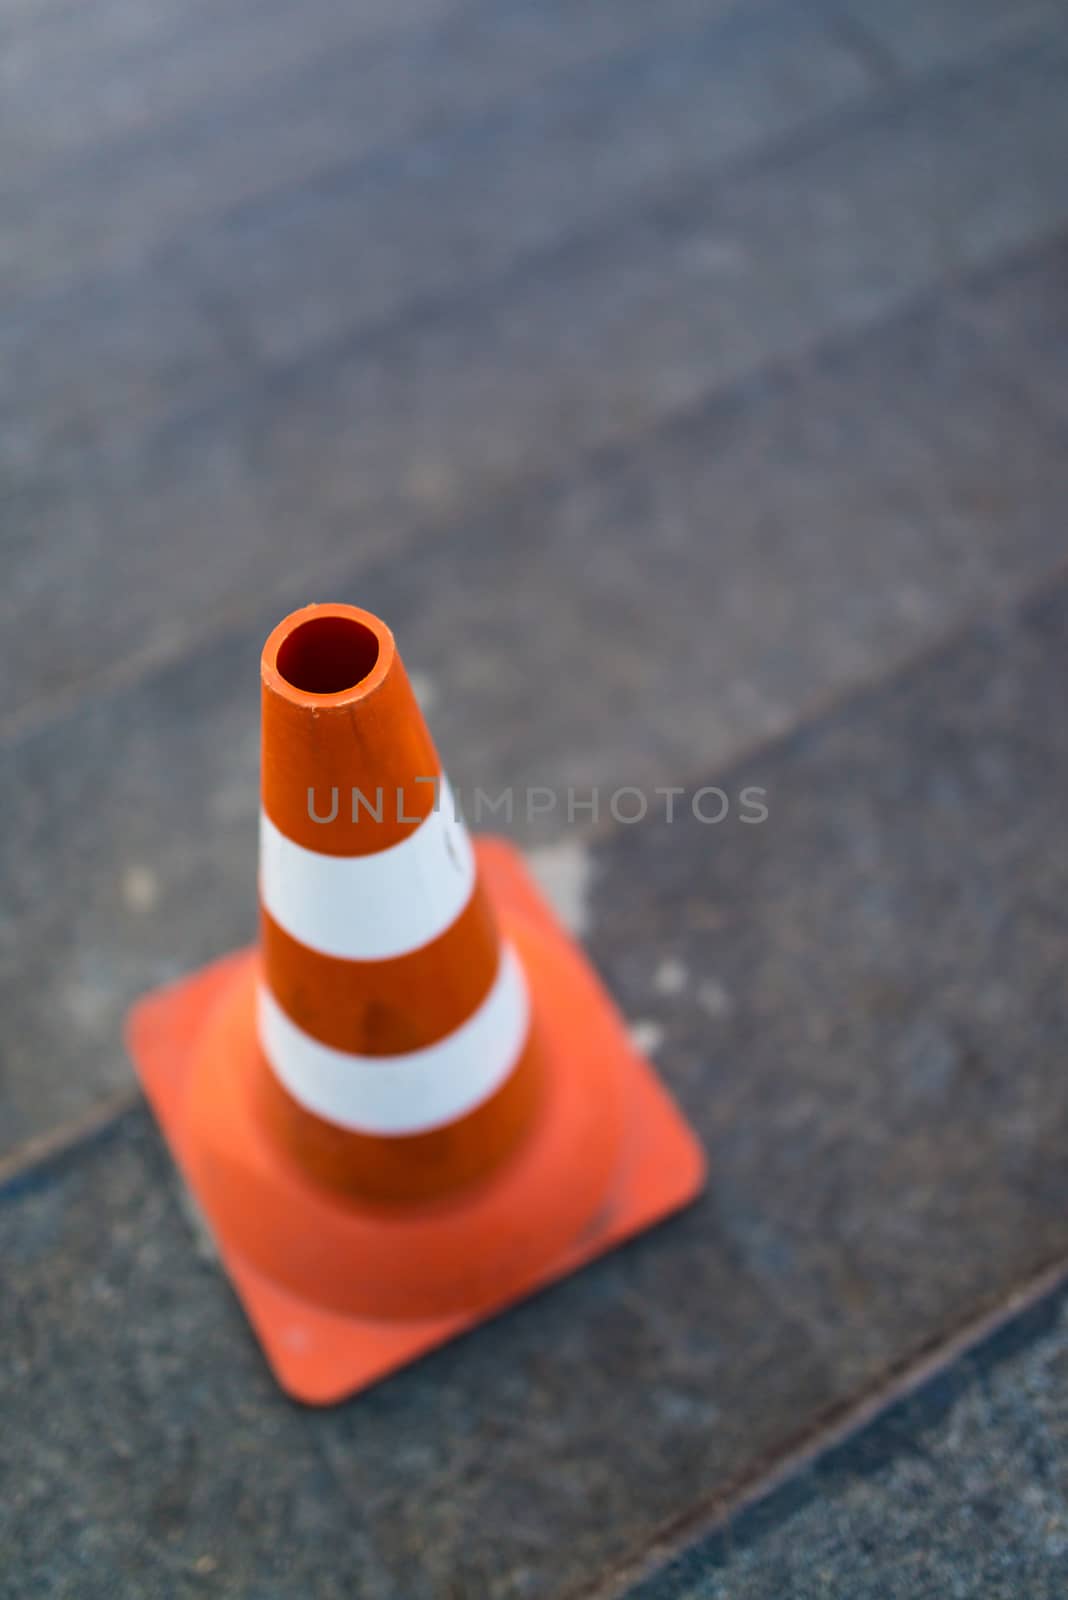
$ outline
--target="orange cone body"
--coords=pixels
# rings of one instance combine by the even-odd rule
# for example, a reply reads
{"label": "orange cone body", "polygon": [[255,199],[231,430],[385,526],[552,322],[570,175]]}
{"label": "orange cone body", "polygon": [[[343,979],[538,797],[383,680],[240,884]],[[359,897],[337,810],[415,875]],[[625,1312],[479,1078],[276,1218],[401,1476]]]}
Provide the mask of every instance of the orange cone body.
{"label": "orange cone body", "polygon": [[259,999],[259,1032],[267,1067],[262,1084],[264,1112],[293,1156],[332,1187],[373,1200],[408,1202],[441,1197],[484,1175],[505,1159],[533,1118],[541,1070],[526,983],[513,948],[503,944],[494,911],[479,883],[474,854],[390,633],[376,619],[322,606],[310,620],[278,627],[265,646],[262,671],[263,769],[260,887],[264,982]]}
{"label": "orange cone body", "polygon": [[281,1382],[301,1399],[322,1402],[361,1386],[682,1204],[701,1184],[704,1158],[648,1065],[638,1057],[588,964],[551,917],[511,848],[491,840],[472,847],[388,628],[367,612],[341,605],[306,607],[276,627],[262,653],[261,944],[141,1003],[131,1020],[131,1047],[147,1090]]}

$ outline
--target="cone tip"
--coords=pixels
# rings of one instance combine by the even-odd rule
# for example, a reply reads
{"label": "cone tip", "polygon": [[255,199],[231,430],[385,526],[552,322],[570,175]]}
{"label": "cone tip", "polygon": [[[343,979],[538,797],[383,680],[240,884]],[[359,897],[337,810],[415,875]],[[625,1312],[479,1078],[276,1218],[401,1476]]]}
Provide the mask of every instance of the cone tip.
{"label": "cone tip", "polygon": [[385,681],[395,657],[395,643],[390,629],[373,613],[345,603],[312,603],[289,614],[270,632],[261,657],[261,674],[264,688],[296,705],[344,704],[364,698]]}

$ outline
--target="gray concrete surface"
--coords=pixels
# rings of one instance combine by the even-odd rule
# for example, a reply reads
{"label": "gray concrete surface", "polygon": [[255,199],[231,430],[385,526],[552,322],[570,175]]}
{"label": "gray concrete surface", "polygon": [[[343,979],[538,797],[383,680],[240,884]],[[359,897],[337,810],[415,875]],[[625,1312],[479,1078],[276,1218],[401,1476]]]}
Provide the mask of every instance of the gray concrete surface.
{"label": "gray concrete surface", "polygon": [[[1068,394],[1068,10],[1062,0],[803,0],[565,4],[558,0],[308,0],[0,0],[0,667],[0,934],[2,1254],[0,1593],[442,1596],[617,1594],[644,1562],[836,1415],[1065,1253],[1062,832]],[[195,1251],[169,1167],[143,1114],[132,1111],[88,1144],[76,1135],[130,1085],[120,1019],[134,995],[249,936],[253,926],[257,652],[267,629],[290,606],[336,596],[377,607],[394,626],[459,785],[768,783],[774,806],[766,827],[568,829],[560,812],[513,829],[562,887],[614,991],[703,1131],[714,1157],[712,1190],[698,1211],[332,1417],[310,1419],[277,1400],[225,1287]],[[696,1595],[846,1583],[858,1596],[878,1591],[893,1548],[936,1522],[894,1522],[916,1487],[889,1458],[857,1489],[831,1472],[792,1523],[768,1521],[740,1566],[709,1546],[684,1576]],[[943,1517],[938,1593],[1052,1584],[1060,1513],[1049,1499],[1050,1530],[1008,1517],[1006,1565]],[[1003,1494],[1020,1432],[1054,1425],[1033,1392],[979,1434],[966,1383],[949,1421],[1006,1474],[976,1490],[979,1517]],[[920,1417],[947,1478],[951,1445]]]}
{"label": "gray concrete surface", "polygon": [[[669,138],[656,103],[643,123],[625,66],[616,64],[599,93],[566,79],[579,124],[542,171],[525,169],[515,148],[525,103],[505,100],[503,137],[440,129],[423,168],[405,143],[372,169],[393,222],[365,195],[325,178],[321,212],[286,219],[285,207],[313,205],[312,180],[269,191],[246,251],[239,232],[253,224],[234,190],[182,225],[182,250],[210,256],[227,280],[209,282],[191,260],[171,273],[150,251],[105,272],[92,250],[111,246],[117,227],[100,219],[102,196],[145,231],[174,187],[196,201],[232,141],[228,124],[199,155],[173,140],[145,198],[105,166],[95,184],[80,174],[33,209],[58,231],[45,250],[13,227],[11,250],[31,252],[24,277],[13,276],[4,466],[14,551],[3,616],[23,713],[151,656],[193,648],[201,633],[292,583],[296,557],[306,586],[345,583],[364,550],[415,561],[430,535],[455,538],[503,494],[502,524],[516,497],[610,443],[626,449],[661,422],[769,363],[791,359],[840,330],[867,326],[969,267],[980,267],[1053,232],[1068,218],[1063,162],[1064,31],[1052,26],[964,69],[869,83],[816,15],[785,79],[755,80],[731,141],[715,124],[724,93],[706,93],[690,33],[666,35],[627,59],[636,72],[652,47],[695,122]],[[691,163],[689,172],[653,174],[646,189],[595,210],[606,179],[596,163],[618,147],[620,115]],[[724,24],[760,63],[778,36],[760,9]],[[99,573],[122,573],[122,608],[103,623]],[[61,232],[74,204],[95,207],[89,237]],[[536,204],[544,225],[537,239],[512,237]],[[56,261],[74,282],[50,291],[42,266]],[[823,85],[831,110],[809,112],[810,80]],[[225,215],[239,236],[199,242]],[[402,205],[404,163],[414,161],[416,189]],[[460,142],[439,171],[432,155],[450,137]],[[279,141],[289,128],[284,101],[272,110]],[[709,61],[723,48],[714,32],[702,45]],[[538,161],[546,140],[533,129],[528,147]],[[796,126],[782,123],[799,96]],[[731,142],[742,154],[716,163]]]}
{"label": "gray concrete surface", "polygon": [[[968,616],[1031,584],[1061,559],[1068,472],[1063,417],[1051,400],[1050,354],[1032,367],[1031,348],[1056,349],[1055,297],[1042,316],[1021,283],[1066,272],[1061,240],[860,335],[851,335],[707,401],[694,413],[620,448],[585,459],[559,478],[490,504],[447,535],[342,561],[328,589],[310,588],[301,563],[255,599],[250,616],[183,643],[181,614],[152,665],[138,659],[97,694],[82,684],[59,710],[21,723],[0,746],[0,771],[12,801],[1,848],[8,912],[0,995],[12,1024],[2,1083],[7,1147],[85,1109],[128,1078],[117,1042],[123,1009],[140,990],[248,936],[252,927],[257,775],[257,653],[283,610],[325,593],[349,595],[386,615],[432,699],[432,728],[460,788],[669,783],[730,759],[855,683],[889,669]],[[184,545],[141,545],[139,572],[124,571],[113,600],[92,589],[76,597],[85,638],[117,650],[137,608],[136,585],[158,605],[183,587],[211,585],[224,561],[239,572],[244,550],[238,537],[209,565],[196,566]],[[32,646],[74,673],[80,634],[40,630]],[[562,810],[513,829],[528,844],[566,832]],[[168,468],[191,494],[202,485],[185,456]],[[133,528],[144,503],[128,494],[122,514]],[[34,983],[25,983],[27,951],[41,952]],[[30,559],[52,562],[51,549],[29,540]]]}
{"label": "gray concrete surface", "polygon": [[345,1578],[368,1599],[618,1593],[643,1550],[820,1434],[830,1418],[1012,1298],[1016,1285],[1068,1257],[1064,1148],[1068,1114],[1061,1045],[1068,1025],[1065,814],[1068,750],[1062,688],[1068,665],[1068,578],[715,778],[732,794],[744,783],[766,790],[769,818],[761,825],[646,822],[607,833],[592,849],[586,940],[609,985],[647,1041],[713,1157],[708,1193],[683,1216],[345,1406],[304,1414],[277,1398],[225,1282],[196,1251],[168,1159],[144,1111],[131,1112],[94,1139],[14,1178],[0,1206],[0,1244],[12,1291],[3,1302],[1,1547],[11,1550],[12,1595],[33,1579],[52,1594],[195,1594],[203,1573],[220,1593],[334,1593]]}
{"label": "gray concrete surface", "polygon": [[1065,1373],[1068,1366],[1068,1321],[1064,1288],[1051,1294],[847,1443],[834,1450],[712,1537],[698,1542],[653,1579],[637,1585],[628,1600],[818,1600],[848,1595],[851,1600],[941,1600],[948,1595],[982,1596],[984,1600],[1057,1600],[1064,1594],[1068,1559],[1068,1417],[1065,1404]]}

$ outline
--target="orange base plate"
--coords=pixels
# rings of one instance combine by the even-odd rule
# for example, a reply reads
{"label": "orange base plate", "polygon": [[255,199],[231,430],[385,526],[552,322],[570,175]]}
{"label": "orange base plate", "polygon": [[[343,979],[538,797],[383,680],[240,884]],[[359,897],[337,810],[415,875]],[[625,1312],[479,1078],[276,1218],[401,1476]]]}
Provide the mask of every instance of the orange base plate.
{"label": "orange base plate", "polygon": [[[706,1167],[702,1150],[649,1063],[633,1048],[622,1020],[582,951],[562,928],[528,874],[518,851],[501,840],[479,839],[476,844],[482,878],[506,928],[526,930],[570,976],[569,1007],[581,993],[582,1014],[554,1019],[575,1042],[560,1070],[582,1072],[584,1043],[596,1048],[600,1077],[606,1065],[617,1073],[626,1115],[626,1135],[620,1146],[619,1168],[605,1204],[571,1243],[517,1286],[472,1308],[430,1318],[368,1317],[326,1308],[292,1292],[243,1255],[196,1185],[195,1121],[187,1114],[189,1078],[209,1021],[249,965],[250,952],[238,952],[169,987],[146,996],[130,1013],[127,1038],[140,1080],[174,1156],[204,1210],[224,1264],[280,1385],[293,1397],[310,1404],[329,1404],[365,1387],[545,1285],[565,1275],[688,1203],[702,1187]],[[493,1180],[467,1200],[473,1212],[493,1205]],[[536,1009],[552,1012],[554,994],[535,991]]]}

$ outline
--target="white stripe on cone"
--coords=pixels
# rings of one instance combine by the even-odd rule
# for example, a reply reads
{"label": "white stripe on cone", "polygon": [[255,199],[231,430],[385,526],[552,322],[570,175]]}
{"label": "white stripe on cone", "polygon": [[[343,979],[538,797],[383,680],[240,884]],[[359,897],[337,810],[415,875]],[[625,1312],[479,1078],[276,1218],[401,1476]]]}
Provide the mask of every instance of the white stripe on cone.
{"label": "white stripe on cone", "polygon": [[434,940],[451,926],[472,896],[477,872],[467,828],[457,819],[451,789],[442,777],[437,806],[407,838],[377,853],[360,856],[336,856],[313,851],[288,839],[261,811],[260,842],[260,894],[263,905],[277,924],[299,942],[320,953],[350,960],[382,960],[404,955]]}
{"label": "white stripe on cone", "polygon": [[265,986],[259,990],[259,1029],[261,1044],[277,1076],[298,1102],[322,1118],[349,1129],[382,1136],[416,1134],[448,1123],[473,1110],[496,1090],[517,1063],[526,1042],[530,1016],[528,992],[518,959],[509,945],[503,945],[497,976],[485,1000],[457,1029],[433,1045],[414,1052],[384,1057],[366,1057],[334,1049],[311,1038],[288,1017]]}

